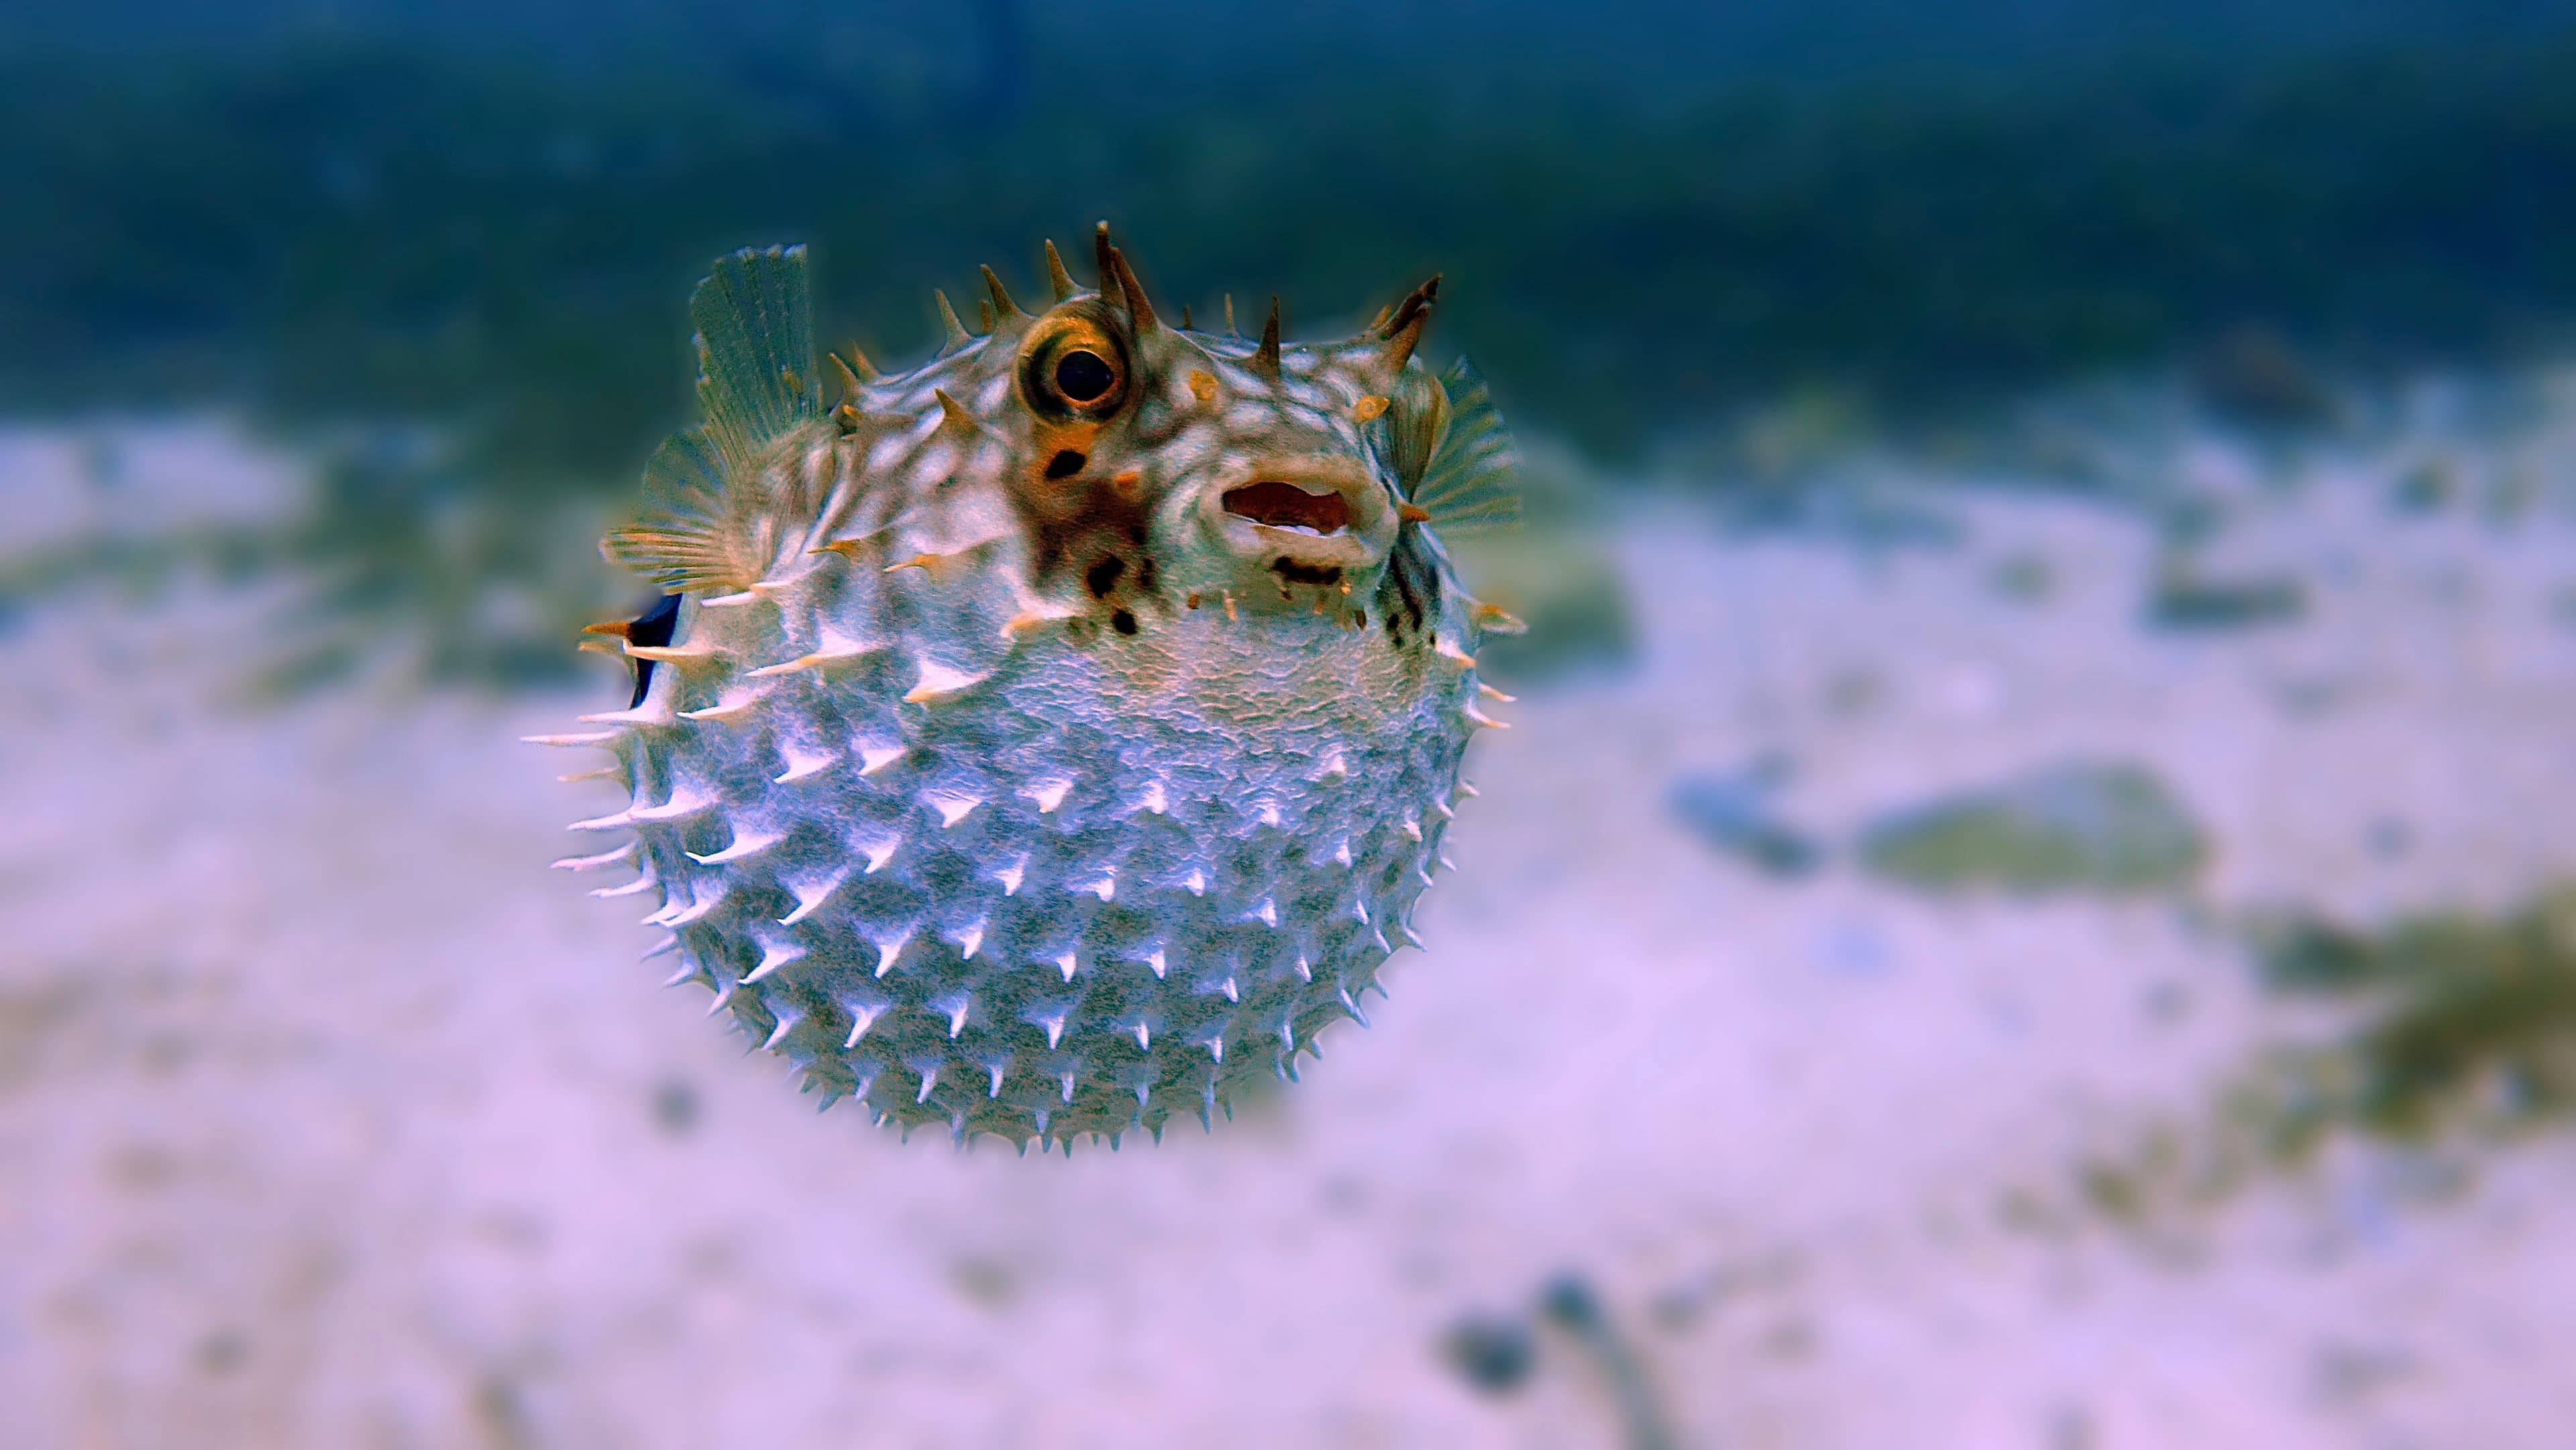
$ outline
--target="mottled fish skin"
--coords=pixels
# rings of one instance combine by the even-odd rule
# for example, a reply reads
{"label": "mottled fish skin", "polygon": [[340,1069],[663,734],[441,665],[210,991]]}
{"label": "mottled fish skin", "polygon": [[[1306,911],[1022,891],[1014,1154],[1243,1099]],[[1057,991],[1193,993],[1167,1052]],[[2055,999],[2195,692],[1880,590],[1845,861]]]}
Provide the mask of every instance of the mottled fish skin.
{"label": "mottled fish skin", "polygon": [[[1360,1006],[1439,866],[1468,741],[1485,717],[1473,655],[1482,628],[1517,626],[1464,593],[1412,490],[1442,457],[1449,393],[1413,356],[1437,279],[1348,342],[1291,347],[1232,334],[1185,330],[1160,317],[1102,229],[1100,290],[1075,289],[1048,248],[1058,301],[1030,316],[992,279],[991,324],[910,373],[859,380],[829,409],[813,386],[801,250],[741,254],[722,263],[697,300],[710,426],[664,449],[655,511],[603,547],[680,596],[665,644],[624,644],[652,673],[632,709],[584,718],[598,731],[554,739],[609,748],[632,804],[575,828],[632,833],[633,847],[565,864],[636,863],[637,880],[601,892],[655,902],[680,970],[757,1042],[790,1058],[823,1103],[854,1096],[881,1121],[1046,1144],[1162,1127],[1176,1110],[1206,1120],[1252,1074],[1292,1076],[1322,1029]],[[1510,457],[1478,385],[1476,446],[1496,455],[1476,507],[1492,513]]]}

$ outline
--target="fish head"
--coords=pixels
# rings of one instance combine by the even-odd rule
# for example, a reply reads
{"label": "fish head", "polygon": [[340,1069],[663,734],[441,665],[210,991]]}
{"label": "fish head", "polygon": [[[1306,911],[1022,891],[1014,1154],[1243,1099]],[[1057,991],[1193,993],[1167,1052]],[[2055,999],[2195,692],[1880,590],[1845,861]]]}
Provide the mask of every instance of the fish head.
{"label": "fish head", "polygon": [[1403,527],[1405,491],[1436,444],[1447,401],[1438,384],[1411,355],[1432,288],[1398,330],[1380,323],[1345,341],[1281,346],[1275,307],[1261,338],[1174,325],[1151,307],[1123,257],[1104,246],[1102,290],[1074,294],[1026,322],[1010,351],[1009,417],[988,421],[1017,445],[1008,487],[1030,536],[1040,580],[1079,580],[1095,600],[1135,581],[1152,561],[1143,586],[1272,619],[1342,616],[1378,588]]}

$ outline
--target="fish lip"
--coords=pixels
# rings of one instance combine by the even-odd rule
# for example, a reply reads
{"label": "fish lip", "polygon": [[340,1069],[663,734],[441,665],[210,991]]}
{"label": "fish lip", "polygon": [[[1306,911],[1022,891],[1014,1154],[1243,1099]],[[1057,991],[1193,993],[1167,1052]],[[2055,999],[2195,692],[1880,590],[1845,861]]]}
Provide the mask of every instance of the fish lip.
{"label": "fish lip", "polygon": [[[1394,514],[1383,487],[1356,462],[1309,458],[1261,459],[1230,469],[1203,491],[1201,507],[1214,533],[1239,555],[1264,564],[1284,557],[1306,567],[1361,567],[1378,561],[1392,542]],[[1241,497],[1249,491],[1273,484],[1295,488],[1312,499],[1332,499],[1339,505],[1340,525],[1328,531],[1263,522],[1229,507],[1229,498],[1248,507],[1258,503]]]}

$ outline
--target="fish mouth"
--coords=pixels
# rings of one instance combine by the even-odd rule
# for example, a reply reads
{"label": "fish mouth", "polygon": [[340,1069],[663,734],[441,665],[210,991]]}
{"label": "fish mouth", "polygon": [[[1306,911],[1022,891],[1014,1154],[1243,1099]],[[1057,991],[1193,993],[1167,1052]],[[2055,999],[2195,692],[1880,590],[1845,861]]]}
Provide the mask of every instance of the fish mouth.
{"label": "fish mouth", "polygon": [[1256,460],[1212,484],[1202,496],[1201,508],[1213,533],[1243,566],[1293,583],[1324,571],[1365,569],[1379,563],[1394,541],[1397,522],[1386,488],[1355,460],[1290,456]]}
{"label": "fish mouth", "polygon": [[1295,532],[1321,538],[1342,533],[1352,521],[1353,511],[1339,489],[1327,487],[1322,493],[1283,479],[1266,478],[1221,492],[1220,505],[1224,512],[1266,528]]}
{"label": "fish mouth", "polygon": [[1202,484],[1194,501],[1205,540],[1216,546],[1205,583],[1224,592],[1230,616],[1237,607],[1263,614],[1313,614],[1346,621],[1352,612],[1343,605],[1355,594],[1365,599],[1395,542],[1400,525],[1391,491],[1360,459],[1329,454],[1282,453],[1238,461]]}

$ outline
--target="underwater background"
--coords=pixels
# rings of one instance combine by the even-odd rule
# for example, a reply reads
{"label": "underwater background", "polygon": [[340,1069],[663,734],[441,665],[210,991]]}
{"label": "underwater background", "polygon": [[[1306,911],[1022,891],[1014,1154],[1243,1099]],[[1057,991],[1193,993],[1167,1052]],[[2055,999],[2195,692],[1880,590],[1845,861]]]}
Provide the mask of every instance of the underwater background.
{"label": "underwater background", "polygon": [[[37,1447],[1390,1446],[2558,1447],[2576,1409],[2576,531],[2576,3],[2560,0],[1373,3],[299,3],[17,0],[0,17],[0,1254],[0,1445]],[[571,644],[641,592],[596,557],[651,448],[690,408],[687,288],[734,246],[811,242],[825,337],[909,361],[984,261],[1017,286],[1107,217],[1160,303],[1283,300],[1290,336],[1336,335],[1440,270],[1431,357],[1474,356],[1527,453],[1528,525],[1461,548],[1471,581],[1533,626],[1485,655],[1521,701],[1476,745],[1446,880],[1363,1030],[1329,1032],[1324,1063],[1214,1132],[1042,1160],[881,1135],[848,1110],[820,1116],[635,957],[656,936],[561,873],[564,763],[515,739],[624,699],[622,674]]]}

